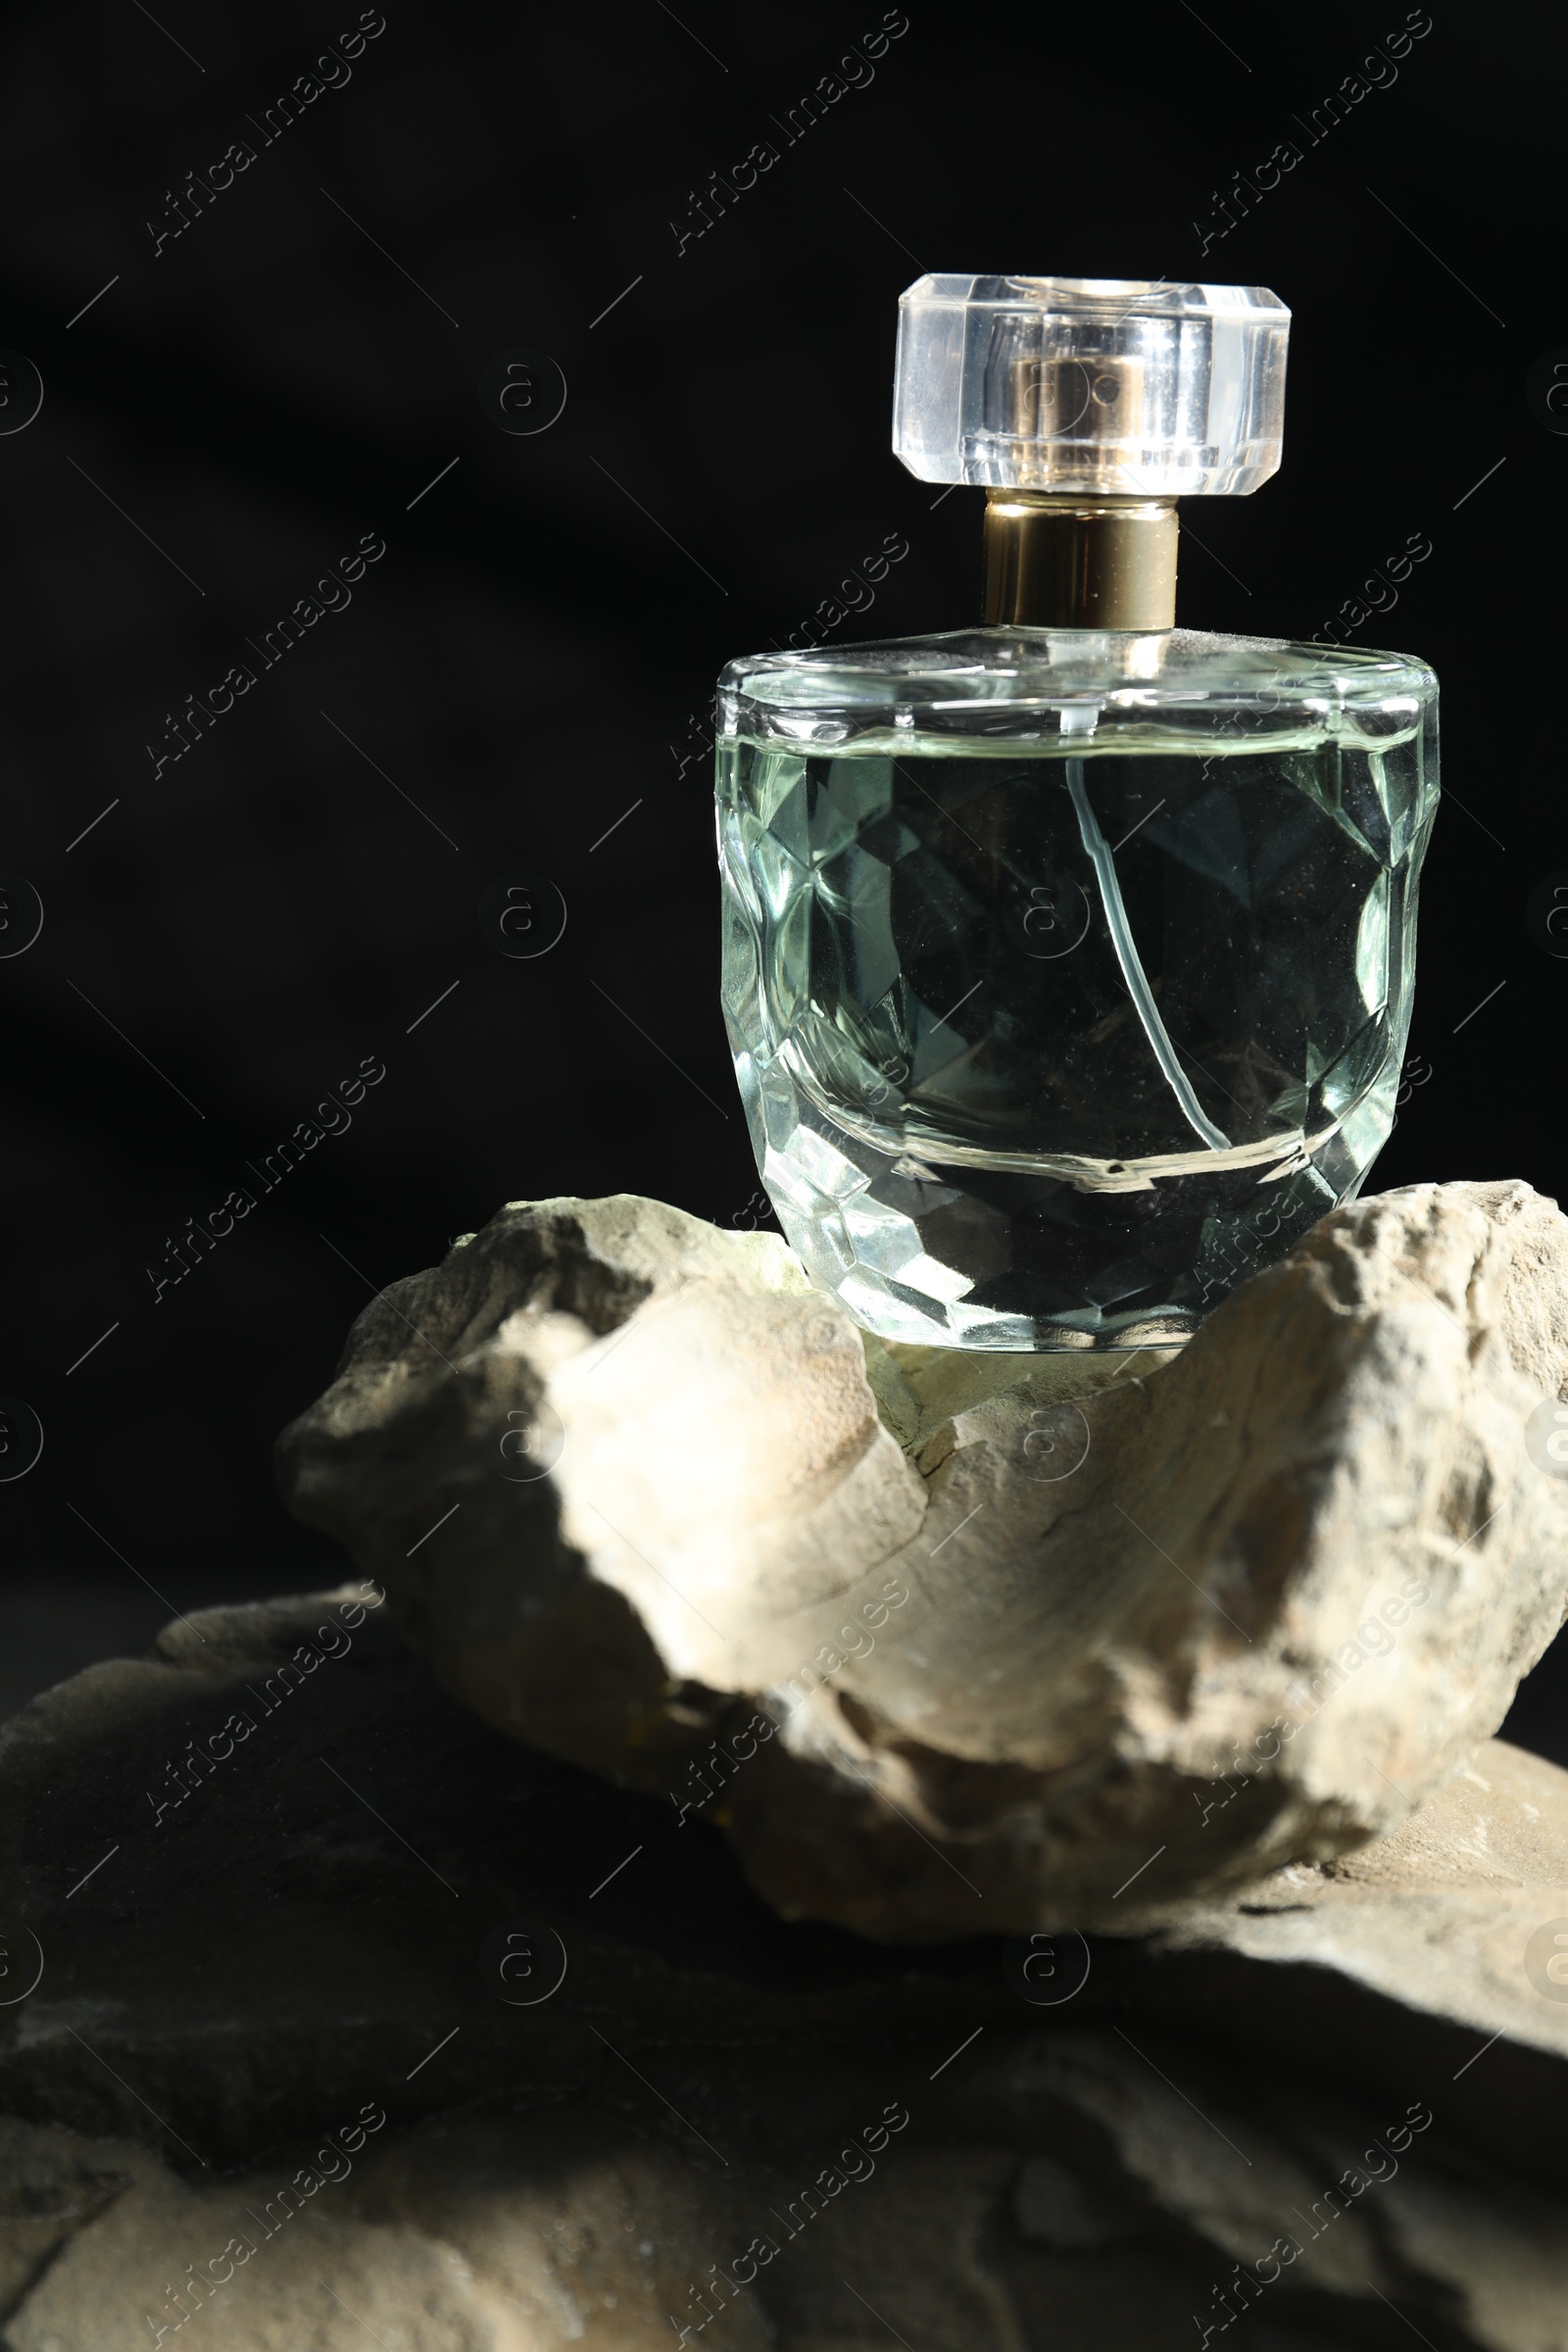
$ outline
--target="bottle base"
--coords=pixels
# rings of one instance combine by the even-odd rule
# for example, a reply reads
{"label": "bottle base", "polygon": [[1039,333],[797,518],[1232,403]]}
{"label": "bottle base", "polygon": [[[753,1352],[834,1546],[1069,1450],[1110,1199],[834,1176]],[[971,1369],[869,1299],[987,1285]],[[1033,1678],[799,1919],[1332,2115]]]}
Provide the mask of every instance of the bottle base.
{"label": "bottle base", "polygon": [[1286,1174],[1222,1163],[1166,1180],[1107,1190],[1009,1166],[940,1161],[884,1146],[828,1118],[776,1062],[764,1073],[742,1052],[736,1063],[760,1173],[790,1245],[816,1286],[836,1298],[864,1329],[898,1344],[1002,1353],[1081,1353],[1180,1348],[1236,1285],[1280,1258],[1359,1180],[1341,1134],[1318,1158]]}

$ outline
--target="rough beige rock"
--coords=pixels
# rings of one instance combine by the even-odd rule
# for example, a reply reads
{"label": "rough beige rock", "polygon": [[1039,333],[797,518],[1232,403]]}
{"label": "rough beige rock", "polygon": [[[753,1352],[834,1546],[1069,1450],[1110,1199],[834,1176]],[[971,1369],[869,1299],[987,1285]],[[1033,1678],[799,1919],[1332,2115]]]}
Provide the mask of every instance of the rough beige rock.
{"label": "rough beige rock", "polygon": [[33,2127],[9,2116],[0,2117],[0,2317],[12,2313],[27,2289],[43,2276],[69,2238],[116,2201],[134,2181],[158,2179],[163,2169],[156,2155],[133,2145],[91,2141],[62,2130]]}
{"label": "rough beige rock", "polygon": [[331,2183],[296,2206],[283,2192],[304,2167],[262,2172],[213,2187],[187,2185],[162,2169],[126,2189],[92,2225],[76,2231],[26,2296],[7,2332],[13,2352],[146,2352],[151,2344],[207,2338],[218,2352],[328,2352],[368,2335],[403,2352],[530,2352],[538,2342],[562,2342],[564,2330],[536,2331],[527,2309],[475,2276],[459,2248],[435,2234],[361,2221],[346,2198],[334,2209]]}
{"label": "rough beige rock", "polygon": [[1451,2130],[1439,2087],[1412,2081],[1407,2099],[1303,2083],[1276,2065],[1256,2074],[1147,2028],[1071,2027],[975,2058],[934,2128],[916,2137],[919,2101],[873,2158],[847,2129],[800,2151],[748,2149],[718,2163],[580,2116],[433,2123],[400,2134],[290,2208],[280,2184],[312,2175],[307,2150],[219,2183],[180,2180],[132,2143],[76,2140],[54,2127],[9,2127],[0,2188],[7,2211],[46,2204],[66,2162],[114,2182],[0,2309],[8,2352],[128,2352],[194,2327],[217,2352],[345,2352],[369,2333],[394,2352],[636,2352],[719,2325],[715,2340],[740,2352],[867,2352],[891,2330],[935,2352],[1122,2352],[1129,2341],[1185,2341],[1259,2303],[1298,2328],[1290,2346],[1399,2340],[1381,2321],[1389,2306],[1421,2335],[1436,2326],[1450,2352],[1563,2352],[1568,2265],[1557,2201],[1518,2179],[1480,2167]]}
{"label": "rough beige rock", "polygon": [[1526,1958],[1544,1922],[1568,1926],[1568,1779],[1560,1769],[1502,1740],[1491,1740],[1432,1798],[1382,1839],[1323,1865],[1289,1865],[1240,1895],[1214,1904],[1199,1900],[1171,1910],[1157,1928],[1162,1949],[1212,1952],[1220,1947],[1253,1961],[1329,1970],[1393,2005],[1470,2023],[1478,2046],[1495,2036],[1568,2057],[1568,1979],[1556,1986],[1544,1971],[1551,1950]]}
{"label": "rough beige rock", "polygon": [[[1200,2341],[1248,2303],[1257,2344],[1303,2352],[1422,2337],[1445,2352],[1564,2352],[1568,2290],[1561,2214],[1568,1998],[1544,1966],[1568,1921],[1568,1774],[1495,1740],[1379,1844],[1170,1912],[1149,1937],[1058,1937],[1031,1983],[993,1938],[936,1952],[888,1948],[779,1920],[748,1893],[721,1839],[496,1734],[450,1697],[354,1589],[181,1620],[146,1659],[102,1665],[44,1694],[0,1734],[0,1919],[37,1936],[43,1975],[0,2020],[0,2339],[7,2352],[116,2352],[159,2340],[226,2352],[350,2352],[373,2335],[391,2352],[650,2352],[670,2342],[774,2352],[872,2352],[899,2336],[921,2352],[1095,2352]],[[496,1925],[524,1915],[563,1940],[570,1966],[542,2007],[511,2008],[474,1962]],[[251,1736],[160,1821],[143,1791],[167,1787],[160,1765],[249,1701]],[[284,1696],[286,1657],[310,1668]]]}
{"label": "rough beige rock", "polygon": [[1348,1850],[1388,1830],[1499,1725],[1516,1685],[1561,1623],[1568,1581],[1568,1490],[1531,1457],[1526,1423],[1568,1384],[1568,1221],[1522,1184],[1423,1186],[1344,1207],[1229,1298],[1184,1349],[1150,1355],[999,1357],[881,1347],[815,1292],[775,1236],[723,1235],[667,1206],[631,1198],[513,1204],[431,1272],[392,1286],[359,1319],[334,1387],[280,1442],[289,1506],[342,1538],[449,1688],[515,1737],[723,1821],[757,1885],[781,1908],[898,1937],[1154,1918],[1165,1903]]}

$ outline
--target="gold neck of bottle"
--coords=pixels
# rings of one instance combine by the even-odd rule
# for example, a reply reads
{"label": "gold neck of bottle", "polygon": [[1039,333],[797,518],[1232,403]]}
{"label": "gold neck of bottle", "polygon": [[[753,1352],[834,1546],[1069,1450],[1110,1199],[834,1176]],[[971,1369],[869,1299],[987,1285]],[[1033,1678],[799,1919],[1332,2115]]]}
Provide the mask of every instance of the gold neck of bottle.
{"label": "gold neck of bottle", "polygon": [[1174,625],[1178,529],[1175,503],[1169,499],[1129,500],[995,489],[988,491],[984,532],[985,567],[984,617],[986,624],[1149,632],[1165,631]]}

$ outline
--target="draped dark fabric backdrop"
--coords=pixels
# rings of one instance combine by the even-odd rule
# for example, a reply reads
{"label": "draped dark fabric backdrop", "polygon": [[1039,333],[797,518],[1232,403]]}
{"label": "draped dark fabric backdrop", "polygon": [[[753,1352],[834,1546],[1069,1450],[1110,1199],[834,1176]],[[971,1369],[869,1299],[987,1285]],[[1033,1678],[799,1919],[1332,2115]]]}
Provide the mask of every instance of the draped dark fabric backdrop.
{"label": "draped dark fabric backdrop", "polygon": [[[926,268],[1191,277],[1270,284],[1295,310],[1285,469],[1260,495],[1188,513],[1180,610],[1188,626],[1307,637],[1329,626],[1428,656],[1444,680],[1446,808],[1429,862],[1407,1103],[1373,1182],[1517,1175],[1558,1193],[1567,973],[1540,912],[1568,858],[1556,699],[1568,339],[1550,243],[1563,34],[1534,10],[1137,6],[1082,13],[615,0],[578,10],[100,0],[69,10],[13,0],[4,28],[3,790],[6,1281],[0,1390],[19,1400],[0,1505],[12,1683],[150,1635],[170,1606],[334,1581],[337,1552],[285,1519],[270,1483],[272,1435],[329,1380],[349,1322],[371,1294],[515,1197],[636,1190],[731,1225],[756,1216],[756,1182],[718,1021],[707,702],[723,660],[774,644],[939,629],[975,616],[979,497],[916,484],[888,450],[895,298]],[[502,956],[480,921],[487,891],[522,873],[564,933],[531,961]],[[1548,1668],[1529,1693],[1523,1736],[1553,1745]]]}

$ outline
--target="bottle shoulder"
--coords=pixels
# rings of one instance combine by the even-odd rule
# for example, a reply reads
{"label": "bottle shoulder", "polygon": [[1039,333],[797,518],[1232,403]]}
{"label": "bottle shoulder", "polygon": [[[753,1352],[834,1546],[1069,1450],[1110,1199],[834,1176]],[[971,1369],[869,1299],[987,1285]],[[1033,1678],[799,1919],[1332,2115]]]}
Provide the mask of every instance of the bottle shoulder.
{"label": "bottle shoulder", "polygon": [[1218,730],[1234,712],[1295,721],[1321,732],[1406,733],[1431,722],[1437,696],[1435,672],[1419,659],[1393,652],[1175,629],[1148,634],[994,626],[731,661],[717,682],[722,732],[763,739],[841,741],[882,734],[988,737],[1076,732],[1088,725],[1102,738],[1120,728],[1165,723]]}

